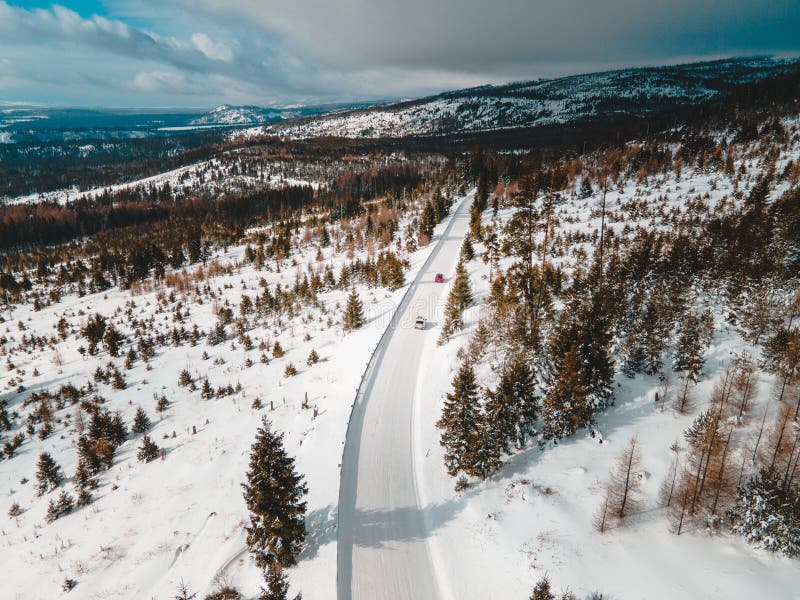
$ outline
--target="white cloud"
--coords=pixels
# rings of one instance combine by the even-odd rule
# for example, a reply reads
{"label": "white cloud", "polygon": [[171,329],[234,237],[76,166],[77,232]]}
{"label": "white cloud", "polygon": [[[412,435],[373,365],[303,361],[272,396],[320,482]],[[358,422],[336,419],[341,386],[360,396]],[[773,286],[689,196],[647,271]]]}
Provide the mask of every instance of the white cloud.
{"label": "white cloud", "polygon": [[785,0],[653,0],[558,0],[403,0],[146,0],[104,0],[107,16],[86,17],[69,8],[23,9],[0,0],[0,58],[14,58],[14,74],[5,73],[0,95],[8,96],[10,90],[49,90],[39,96],[64,101],[51,91],[61,85],[64,98],[86,97],[86,86],[93,86],[95,99],[180,104],[180,97],[205,98],[211,103],[236,101],[269,104],[412,96],[459,87],[627,66],[755,52],[788,52],[800,50],[800,2]]}
{"label": "white cloud", "polygon": [[195,47],[209,58],[215,60],[227,62],[231,62],[234,57],[233,51],[223,43],[212,40],[206,33],[197,33],[190,37]]}
{"label": "white cloud", "polygon": [[153,94],[162,94],[199,95],[204,93],[203,87],[194,82],[190,81],[183,73],[172,71],[149,71],[138,73],[130,84],[130,88],[134,91]]}

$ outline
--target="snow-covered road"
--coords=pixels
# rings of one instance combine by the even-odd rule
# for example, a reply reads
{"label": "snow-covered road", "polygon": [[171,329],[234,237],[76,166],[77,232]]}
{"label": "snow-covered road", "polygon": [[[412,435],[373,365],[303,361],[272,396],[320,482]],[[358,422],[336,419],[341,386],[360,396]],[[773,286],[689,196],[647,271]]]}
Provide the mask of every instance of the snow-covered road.
{"label": "snow-covered road", "polygon": [[[349,425],[341,472],[338,526],[337,594],[339,600],[361,599],[368,600],[434,600],[440,596],[436,573],[432,566],[426,539],[429,532],[425,510],[419,503],[414,464],[413,420],[415,395],[422,351],[427,336],[439,334],[432,330],[442,315],[443,291],[448,286],[434,283],[435,274],[440,271],[448,279],[452,276],[469,223],[470,196],[459,204],[443,232],[434,241],[437,245],[413,282],[377,349],[363,379]],[[419,314],[429,319],[426,332],[413,329],[413,321]]]}

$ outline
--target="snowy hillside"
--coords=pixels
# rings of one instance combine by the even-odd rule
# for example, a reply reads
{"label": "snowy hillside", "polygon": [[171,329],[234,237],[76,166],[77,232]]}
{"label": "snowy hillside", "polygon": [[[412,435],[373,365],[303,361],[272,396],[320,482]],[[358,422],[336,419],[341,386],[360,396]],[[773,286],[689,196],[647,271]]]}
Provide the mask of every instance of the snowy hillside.
{"label": "snowy hillside", "polygon": [[[249,447],[262,415],[268,416],[310,483],[307,543],[293,576],[294,586],[311,599],[328,599],[335,584],[335,516],[340,458],[350,409],[364,367],[405,290],[358,283],[353,287],[363,300],[366,326],[349,334],[342,330],[341,315],[347,293],[327,287],[309,305],[297,298],[288,314],[265,320],[259,294],[289,290],[309,277],[321,277],[373,256],[375,247],[345,243],[365,222],[356,220],[326,230],[334,245],[320,246],[320,228],[308,229],[292,243],[300,249],[276,263],[254,265],[248,257],[264,230],[249,231],[246,242],[208,256],[208,264],[168,274],[165,284],[147,280],[129,292],[115,287],[102,293],[69,296],[39,312],[28,305],[2,313],[2,399],[15,424],[7,434],[25,437],[22,420],[37,434],[13,448],[7,444],[0,472],[4,512],[16,505],[4,527],[0,550],[7,572],[3,584],[4,599],[56,598],[66,578],[78,582],[69,598],[104,599],[170,598],[181,581],[203,595],[228,582],[252,597],[259,591],[260,575],[249,559],[242,526],[248,516],[240,493]],[[49,523],[48,503],[78,483],[72,476],[79,461],[74,436],[94,427],[93,404],[104,414],[118,414],[130,426],[139,407],[150,417],[145,433],[161,448],[160,460],[137,462],[137,450],[145,431],[133,432],[117,447],[112,464],[98,476],[91,504]],[[85,352],[81,330],[95,314],[103,315],[125,338],[118,359],[102,348],[95,354]],[[59,489],[37,496],[33,479],[41,452],[49,452],[66,476]],[[211,336],[228,307],[247,316],[238,333],[211,342]],[[409,254],[393,243],[391,247],[411,262],[405,281],[410,281],[437,243],[443,224],[430,246]],[[25,348],[31,339],[47,341],[47,349],[33,353]],[[53,414],[41,420],[43,406]],[[407,227],[411,214],[399,224]]]}
{"label": "snowy hillside", "polygon": [[302,105],[279,108],[266,108],[255,106],[243,106],[221,105],[202,115],[190,121],[191,126],[224,126],[249,125],[279,122],[358,108],[368,107],[370,103],[350,103],[348,104],[313,105]]}
{"label": "snowy hillside", "polygon": [[499,86],[490,86],[451,92],[424,99],[306,120],[270,125],[266,132],[298,138],[325,136],[364,138],[423,136],[547,125],[625,115],[645,116],[665,109],[697,104],[723,94],[733,85],[759,79],[795,68],[797,63],[789,60],[755,58],[730,60],[681,66],[622,70]]}
{"label": "snowy hillside", "polygon": [[213,109],[200,117],[193,119],[190,124],[193,125],[244,125],[264,123],[292,118],[299,116],[297,112],[262,108],[255,106],[238,106],[222,105]]}
{"label": "snowy hillside", "polygon": [[[705,513],[676,536],[676,517],[664,504],[664,492],[679,465],[691,463],[693,451],[685,436],[704,411],[713,412],[721,393],[742,364],[756,366],[738,417],[731,417],[728,433],[730,472],[719,478],[745,480],[767,438],[774,445],[778,429],[763,429],[800,405],[797,383],[790,397],[784,394],[785,377],[764,367],[764,353],[743,320],[737,321],[721,297],[694,287],[690,293],[713,318],[700,379],[691,394],[691,410],[680,409],[682,375],[668,357],[659,373],[616,374],[613,381],[614,405],[599,413],[595,424],[566,439],[512,452],[496,474],[454,492],[437,425],[460,365],[473,365],[482,395],[491,391],[510,356],[504,350],[503,326],[493,320],[498,274],[509,272],[516,259],[507,257],[496,262],[488,244],[475,244],[476,258],[466,263],[475,302],[464,314],[465,329],[439,346],[436,333],[430,335],[422,358],[416,402],[415,451],[419,505],[426,508],[429,552],[442,598],[528,598],[534,581],[546,576],[555,591],[575,594],[569,598],[670,599],[799,598],[800,562],[763,550],[769,539],[753,548],[716,518]],[[673,231],[675,220],[703,214],[721,214],[739,204],[767,169],[782,173],[799,173],[800,143],[797,118],[786,121],[792,140],[787,150],[766,160],[755,143],[738,147],[731,177],[712,167],[624,178],[606,194],[606,236],[629,241],[650,231]],[[559,199],[552,218],[551,248],[553,264],[571,273],[584,267],[600,232],[602,190],[581,193],[577,184]],[[641,454],[635,474],[639,496],[636,513],[599,534],[596,522],[615,462],[634,436]],[[487,233],[493,241],[519,211],[507,205],[493,215],[491,208],[482,214]],[[772,314],[794,314],[799,306],[777,289],[772,292]],[[620,337],[612,342],[612,354],[619,369],[626,359],[626,340]],[[769,198],[775,201],[797,185],[797,175],[776,185]],[[669,334],[663,356],[673,356],[677,339]],[[501,205],[514,194],[500,186]],[[538,230],[537,252],[543,251],[544,231]],[[447,310],[442,302],[436,312],[443,321]],[[792,435],[797,445],[798,428],[795,422]]]}
{"label": "snowy hillside", "polygon": [[[305,600],[670,600],[677,598],[800,600],[800,122],[794,97],[715,117],[586,151],[533,148],[526,152],[454,152],[449,156],[395,151],[370,143],[363,155],[335,143],[256,139],[209,149],[169,172],[150,170],[125,183],[13,197],[0,205],[0,552],[3,599],[158,600],[284,600],[301,591]],[[391,113],[402,130],[410,111],[513,96],[522,115],[535,102],[561,102],[557,118],[571,119],[567,104],[605,117],[621,106],[700,101],[724,93],[727,85],[786,65],[759,59],[656,70],[634,70],[454,93],[434,100],[292,124],[295,128]],[[282,505],[257,514],[242,485],[278,490],[272,466],[254,471],[254,440],[264,418],[308,489],[297,512],[296,556],[278,569],[264,567],[248,529],[280,521]],[[291,595],[271,596],[261,590],[274,573],[288,578]],[[469,127],[483,127],[498,114],[461,110]],[[615,90],[614,108],[603,103],[603,89]]]}

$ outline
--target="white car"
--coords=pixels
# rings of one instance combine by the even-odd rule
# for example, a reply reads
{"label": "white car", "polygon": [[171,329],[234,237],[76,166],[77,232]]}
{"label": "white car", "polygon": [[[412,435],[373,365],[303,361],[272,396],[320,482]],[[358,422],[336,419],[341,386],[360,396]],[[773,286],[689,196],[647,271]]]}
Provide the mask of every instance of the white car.
{"label": "white car", "polygon": [[425,330],[426,326],[426,320],[423,316],[418,316],[415,321],[414,328],[416,329]]}

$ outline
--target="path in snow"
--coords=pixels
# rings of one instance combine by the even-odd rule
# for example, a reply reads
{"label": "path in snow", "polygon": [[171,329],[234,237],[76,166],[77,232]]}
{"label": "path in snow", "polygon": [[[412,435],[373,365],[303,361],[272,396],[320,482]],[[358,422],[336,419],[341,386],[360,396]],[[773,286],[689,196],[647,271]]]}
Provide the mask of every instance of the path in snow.
{"label": "path in snow", "polygon": [[[419,504],[414,466],[413,407],[421,356],[426,336],[439,333],[431,330],[442,316],[441,297],[446,286],[434,282],[435,273],[440,272],[448,279],[452,277],[463,239],[468,229],[471,196],[459,204],[430,256],[419,272],[395,314],[366,371],[356,399],[347,434],[341,473],[337,542],[338,546],[337,591],[339,600],[394,600],[415,599],[435,600],[440,594],[427,545],[429,516]],[[413,322],[418,314],[428,318],[427,332],[414,329]]]}

